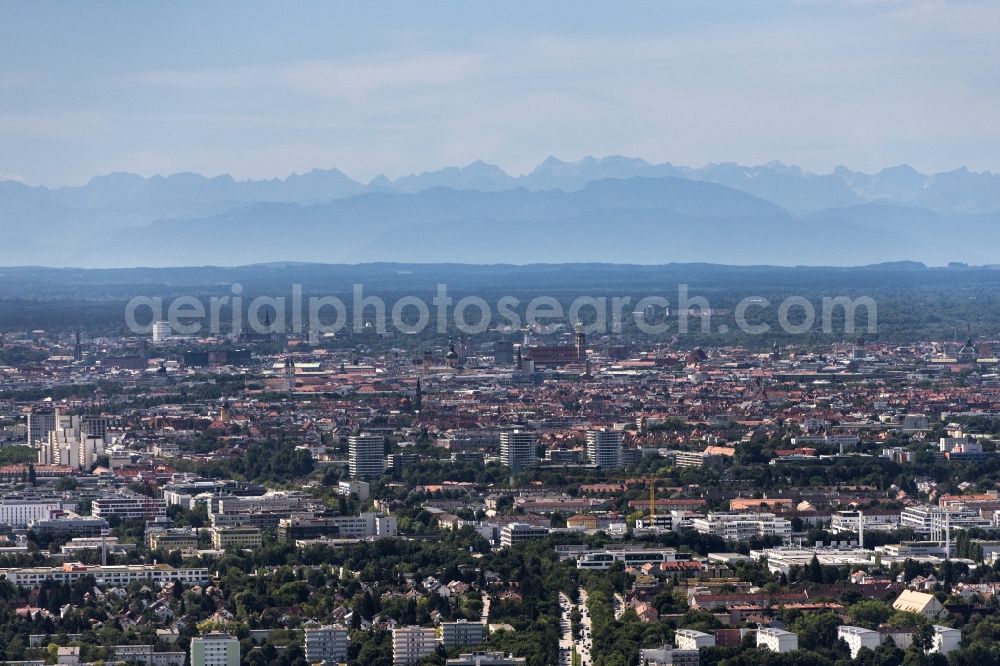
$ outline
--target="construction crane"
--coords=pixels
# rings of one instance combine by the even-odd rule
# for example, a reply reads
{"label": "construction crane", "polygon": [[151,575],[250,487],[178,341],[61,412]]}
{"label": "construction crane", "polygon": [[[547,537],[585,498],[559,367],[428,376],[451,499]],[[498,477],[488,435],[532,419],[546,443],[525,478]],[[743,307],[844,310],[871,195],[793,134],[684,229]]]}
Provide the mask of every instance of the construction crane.
{"label": "construction crane", "polygon": [[650,524],[655,525],[656,510],[655,509],[655,477],[649,477],[650,496],[649,503],[649,508]]}

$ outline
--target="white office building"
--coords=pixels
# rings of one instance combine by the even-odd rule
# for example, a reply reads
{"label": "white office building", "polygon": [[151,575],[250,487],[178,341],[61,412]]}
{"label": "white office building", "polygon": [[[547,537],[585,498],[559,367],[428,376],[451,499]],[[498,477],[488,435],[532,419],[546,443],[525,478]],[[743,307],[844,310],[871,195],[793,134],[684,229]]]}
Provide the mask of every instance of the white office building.
{"label": "white office building", "polygon": [[502,547],[512,547],[528,541],[543,539],[548,536],[550,530],[546,527],[542,527],[523,523],[512,523],[502,527],[500,531],[500,543]]}
{"label": "white office building", "polygon": [[39,521],[48,520],[54,511],[72,511],[76,509],[75,503],[68,503],[55,499],[21,499],[9,498],[0,500],[0,524],[5,524],[17,528],[27,527],[33,521]]}
{"label": "white office building", "polygon": [[779,536],[787,538],[791,536],[791,522],[770,513],[710,513],[703,517],[693,518],[692,523],[692,528],[700,533],[718,536],[730,541],[743,541],[758,537],[769,536]]}

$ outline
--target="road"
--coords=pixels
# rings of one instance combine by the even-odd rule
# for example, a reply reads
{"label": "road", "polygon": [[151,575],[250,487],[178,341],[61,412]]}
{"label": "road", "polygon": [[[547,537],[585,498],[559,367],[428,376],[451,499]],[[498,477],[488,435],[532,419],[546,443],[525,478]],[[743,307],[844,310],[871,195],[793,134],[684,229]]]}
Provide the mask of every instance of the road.
{"label": "road", "polygon": [[593,632],[591,618],[587,605],[587,591],[581,586],[579,590],[580,599],[579,610],[581,614],[581,620],[582,634],[581,638],[577,643],[577,650],[581,658],[580,666],[592,666],[593,662],[592,654],[593,640]]}
{"label": "road", "polygon": [[620,620],[624,614],[626,608],[626,604],[625,600],[621,594],[614,592],[614,617],[616,620]]}
{"label": "road", "polygon": [[482,595],[482,611],[481,620],[484,625],[488,627],[488,621],[491,599],[490,595],[484,592]]}
{"label": "road", "polygon": [[572,666],[572,653],[574,646],[574,642],[572,636],[572,631],[571,614],[573,606],[568,596],[561,592],[559,594],[560,616],[560,624],[561,634],[559,643],[560,661],[560,666]]}

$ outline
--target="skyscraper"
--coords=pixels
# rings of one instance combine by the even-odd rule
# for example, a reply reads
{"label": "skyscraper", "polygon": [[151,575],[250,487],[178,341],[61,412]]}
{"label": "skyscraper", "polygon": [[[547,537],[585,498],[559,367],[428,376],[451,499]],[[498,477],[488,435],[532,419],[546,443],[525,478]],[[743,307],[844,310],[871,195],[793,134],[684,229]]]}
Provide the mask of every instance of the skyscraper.
{"label": "skyscraper", "polygon": [[500,432],[500,442],[501,462],[515,472],[519,472],[526,467],[534,466],[537,461],[535,450],[537,442],[537,436],[533,433],[516,430],[511,432]]}
{"label": "skyscraper", "polygon": [[352,479],[362,479],[375,478],[382,475],[385,469],[385,439],[382,435],[360,434],[349,436],[349,471]]}
{"label": "skyscraper", "polygon": [[614,469],[622,466],[622,432],[608,429],[601,429],[597,430],[588,430],[587,435],[587,451],[589,460],[600,469]]}
{"label": "skyscraper", "polygon": [[49,433],[55,430],[56,426],[56,410],[49,406],[33,406],[27,415],[27,445],[37,447],[40,442],[47,442],[49,437]]}

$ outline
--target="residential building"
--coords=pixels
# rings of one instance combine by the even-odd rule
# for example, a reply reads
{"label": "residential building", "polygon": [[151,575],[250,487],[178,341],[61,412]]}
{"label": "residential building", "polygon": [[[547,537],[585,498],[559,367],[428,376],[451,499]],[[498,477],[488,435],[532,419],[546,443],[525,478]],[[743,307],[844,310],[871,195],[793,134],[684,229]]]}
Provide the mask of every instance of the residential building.
{"label": "residential building", "polygon": [[190,648],[190,660],[191,666],[240,666],[240,646],[237,638],[225,633],[210,633],[192,638]]}
{"label": "residential building", "polygon": [[692,650],[696,651],[703,647],[711,647],[715,645],[715,639],[714,635],[690,629],[678,629],[675,633],[675,643],[678,649],[683,650]]}
{"label": "residential building", "polygon": [[436,632],[435,628],[425,628],[417,626],[406,626],[394,628],[392,636],[393,656],[393,666],[412,666],[426,656],[434,653],[438,645]]}
{"label": "residential building", "polygon": [[49,406],[37,406],[31,408],[27,415],[26,440],[28,446],[36,447],[43,442],[47,442],[49,433],[55,430],[56,424],[57,410]]}
{"label": "residential building", "polygon": [[666,644],[659,648],[645,649],[640,650],[639,666],[699,666],[700,662],[700,656],[698,650],[689,650],[679,649]]}
{"label": "residential building", "polygon": [[483,642],[485,633],[485,628],[482,622],[469,622],[464,619],[460,619],[452,622],[442,622],[440,626],[442,631],[441,638],[442,645],[447,648],[478,645]]}
{"label": "residential building", "polygon": [[475,652],[473,653],[462,653],[458,657],[447,659],[445,663],[448,666],[526,666],[526,658],[507,655],[501,652]]}
{"label": "residential building", "polygon": [[518,472],[527,467],[534,466],[537,462],[536,452],[537,440],[536,434],[518,430],[500,433],[500,456],[501,462],[514,472]]}
{"label": "residential building", "polygon": [[793,651],[798,649],[798,638],[796,634],[785,630],[774,628],[759,628],[757,631],[757,647],[765,647],[776,653],[784,653]]}
{"label": "residential building", "polygon": [[93,576],[99,584],[116,585],[125,585],[138,581],[150,581],[158,586],[176,579],[187,585],[202,584],[209,582],[208,568],[176,568],[163,564],[110,565],[86,565],[79,563],[66,563],[59,567],[33,567],[4,569],[2,573],[6,580],[19,587],[34,587],[48,581],[72,584],[84,576]]}
{"label": "residential building", "polygon": [[591,463],[595,465],[600,469],[614,469],[622,466],[622,440],[623,434],[621,430],[601,429],[587,431],[586,436],[588,457]]}
{"label": "residential building", "polygon": [[383,436],[371,434],[360,434],[349,436],[349,472],[352,479],[368,479],[381,477],[385,470],[385,440]]}
{"label": "residential building", "polygon": [[895,610],[913,613],[921,615],[930,619],[937,619],[947,615],[947,611],[941,603],[934,595],[912,590],[905,590],[897,598],[892,605]]}
{"label": "residential building", "polygon": [[118,645],[109,647],[111,663],[124,663],[136,665],[141,664],[145,666],[184,666],[187,655],[183,652],[154,652],[154,645]]}
{"label": "residential building", "polygon": [[874,651],[880,644],[881,637],[878,631],[856,626],[844,625],[838,627],[837,638],[845,641],[849,647],[852,660],[857,658],[859,653],[862,648],[866,648]]}
{"label": "residential building", "polygon": [[172,336],[173,332],[170,322],[166,321],[156,321],[152,323],[152,342],[155,344],[159,344],[164,342]]}
{"label": "residential building", "polygon": [[938,653],[946,655],[960,647],[962,638],[961,630],[937,625],[933,625],[932,645],[927,651],[933,653]]}
{"label": "residential building", "polygon": [[355,494],[359,500],[363,502],[367,501],[370,496],[370,487],[368,482],[357,480],[342,480],[338,482],[337,493],[341,496],[348,497]]}
{"label": "residential building", "polygon": [[337,625],[315,627],[306,627],[304,631],[305,637],[305,658],[311,664],[337,664],[347,661],[347,656],[349,644],[349,637],[347,628]]}

